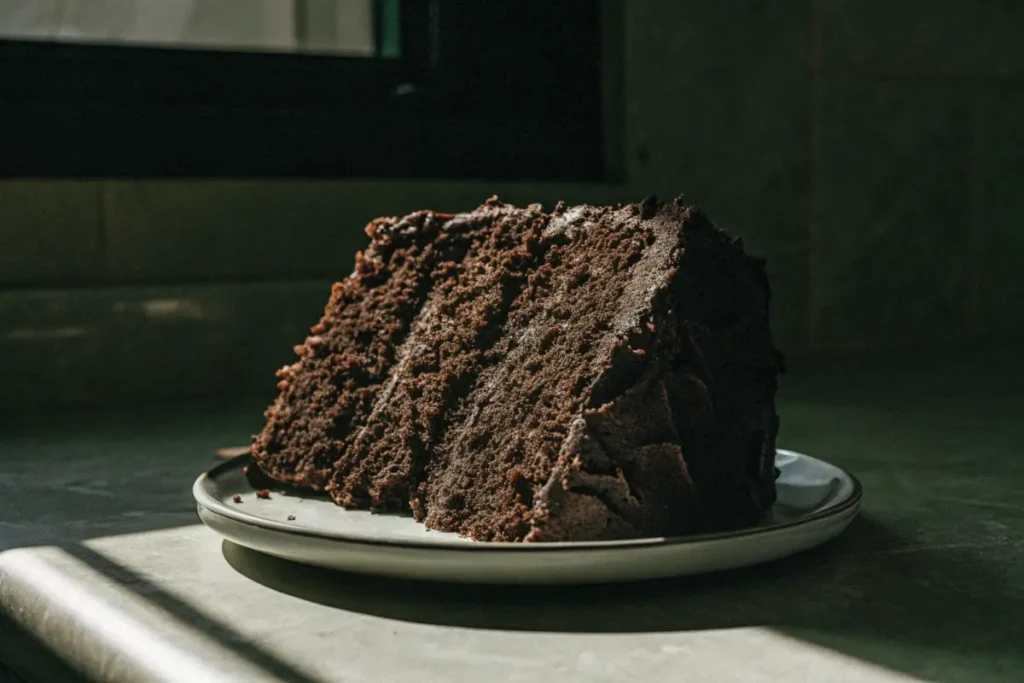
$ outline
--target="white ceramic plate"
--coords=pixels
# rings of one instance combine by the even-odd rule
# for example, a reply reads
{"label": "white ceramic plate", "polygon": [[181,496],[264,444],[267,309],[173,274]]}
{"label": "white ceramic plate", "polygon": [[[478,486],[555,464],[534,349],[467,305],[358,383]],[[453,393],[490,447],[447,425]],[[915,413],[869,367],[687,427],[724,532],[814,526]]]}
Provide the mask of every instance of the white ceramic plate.
{"label": "white ceramic plate", "polygon": [[781,473],[778,482],[778,501],[768,518],[759,525],[744,530],[708,535],[601,542],[536,543],[477,543],[447,532],[429,531],[410,517],[343,510],[325,497],[273,490],[270,499],[258,499],[242,470],[251,459],[244,455],[219,465],[197,479],[193,488],[200,518],[209,527],[234,543],[288,560],[337,569],[399,577],[482,583],[586,583],[633,580],[710,572],[756,564],[784,557],[820,544],[841,533],[858,513],[862,487],[852,475],[823,461],[791,451],[779,450],[775,462]]}

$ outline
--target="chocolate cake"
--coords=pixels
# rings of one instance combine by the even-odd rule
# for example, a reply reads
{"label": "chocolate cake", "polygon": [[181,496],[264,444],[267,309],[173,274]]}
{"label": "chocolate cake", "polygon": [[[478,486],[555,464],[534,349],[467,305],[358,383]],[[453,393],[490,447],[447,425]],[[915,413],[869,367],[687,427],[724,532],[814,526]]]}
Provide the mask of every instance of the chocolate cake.
{"label": "chocolate cake", "polygon": [[353,275],[335,284],[323,316],[297,350],[298,361],[278,371],[279,396],[266,413],[266,427],[253,440],[252,453],[260,471],[279,483],[325,492],[345,508],[409,512],[429,528],[456,532],[480,541],[548,541],[613,539],[733,529],[756,523],[774,502],[776,417],[774,399],[782,357],[773,347],[769,323],[769,289],[763,261],[744,254],[741,244],[712,225],[702,213],[678,200],[611,207],[558,205],[548,214],[538,204],[519,209],[492,199],[470,213],[454,215],[423,211],[401,218],[379,218],[366,227],[371,243],[357,258]]}

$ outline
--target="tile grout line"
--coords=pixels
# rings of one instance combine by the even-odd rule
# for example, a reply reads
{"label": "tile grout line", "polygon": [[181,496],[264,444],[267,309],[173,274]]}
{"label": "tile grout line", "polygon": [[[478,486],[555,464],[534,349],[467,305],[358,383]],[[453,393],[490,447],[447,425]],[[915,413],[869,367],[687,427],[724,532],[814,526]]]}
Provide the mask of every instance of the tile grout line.
{"label": "tile grout line", "polygon": [[107,230],[107,181],[97,181],[96,208],[96,243],[101,274],[101,279],[105,280],[109,278],[110,274],[109,238]]}
{"label": "tile grout line", "polygon": [[817,258],[820,245],[818,230],[821,212],[820,181],[818,177],[821,142],[821,107],[824,63],[821,7],[820,0],[810,0],[811,12],[810,32],[811,62],[811,79],[808,105],[810,109],[809,124],[809,147],[808,229],[807,278],[808,316],[807,323],[808,345],[812,350],[819,345],[821,331],[820,310],[821,302],[817,287],[819,263]]}
{"label": "tile grout line", "polygon": [[981,311],[981,279],[984,248],[987,241],[987,226],[980,220],[983,197],[980,163],[980,105],[976,96],[968,97],[966,158],[966,180],[968,192],[966,226],[968,231],[965,276],[967,280],[967,289],[965,301],[966,334],[971,335],[982,332]]}

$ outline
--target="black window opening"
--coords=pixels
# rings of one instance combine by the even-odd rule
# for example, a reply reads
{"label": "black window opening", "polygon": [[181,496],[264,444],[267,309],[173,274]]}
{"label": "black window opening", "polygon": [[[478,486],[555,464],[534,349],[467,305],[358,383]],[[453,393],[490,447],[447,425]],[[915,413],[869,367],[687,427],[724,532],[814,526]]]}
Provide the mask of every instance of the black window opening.
{"label": "black window opening", "polygon": [[[536,0],[371,0],[372,36],[356,55],[327,49],[290,50],[240,46],[219,50],[200,45],[54,40],[31,36],[0,36],[0,177],[144,177],[472,178],[559,181],[598,181],[606,178],[602,91],[602,2],[549,3]],[[318,28],[306,14],[295,18],[294,32],[315,33]]]}

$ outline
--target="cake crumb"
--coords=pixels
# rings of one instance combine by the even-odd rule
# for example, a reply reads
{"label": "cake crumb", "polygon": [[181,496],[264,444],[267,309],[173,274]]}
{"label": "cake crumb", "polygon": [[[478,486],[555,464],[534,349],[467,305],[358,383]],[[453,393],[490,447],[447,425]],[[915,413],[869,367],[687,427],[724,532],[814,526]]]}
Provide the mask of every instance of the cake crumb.
{"label": "cake crumb", "polygon": [[288,521],[292,521],[296,519],[297,518],[293,515],[289,515],[287,518]]}
{"label": "cake crumb", "polygon": [[235,494],[232,498],[233,502],[237,504],[239,504],[242,502],[242,498],[239,494]]}
{"label": "cake crumb", "polygon": [[262,489],[256,492],[257,498],[267,500],[271,499],[270,491],[267,489]]}

